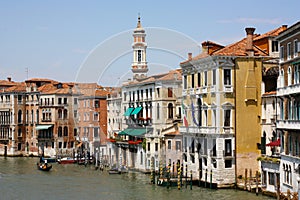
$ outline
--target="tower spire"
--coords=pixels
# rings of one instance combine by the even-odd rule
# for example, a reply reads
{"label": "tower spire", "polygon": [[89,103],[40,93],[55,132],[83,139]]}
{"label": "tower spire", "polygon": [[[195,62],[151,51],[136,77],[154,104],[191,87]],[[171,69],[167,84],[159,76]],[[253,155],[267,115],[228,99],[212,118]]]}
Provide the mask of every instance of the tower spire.
{"label": "tower spire", "polygon": [[142,28],[142,27],[140,19],[140,13],[138,13],[138,19],[137,28]]}

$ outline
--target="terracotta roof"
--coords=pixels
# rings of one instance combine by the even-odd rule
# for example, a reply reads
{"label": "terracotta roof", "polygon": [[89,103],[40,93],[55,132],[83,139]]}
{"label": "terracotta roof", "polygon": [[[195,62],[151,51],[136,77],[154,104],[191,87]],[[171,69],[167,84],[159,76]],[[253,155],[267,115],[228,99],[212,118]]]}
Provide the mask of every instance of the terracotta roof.
{"label": "terracotta roof", "polygon": [[74,87],[73,87],[66,83],[59,83],[61,84],[61,88],[58,87],[58,84],[49,83],[39,87],[38,90],[39,91],[43,94],[71,94],[69,93],[75,94],[79,94]]}
{"label": "terracotta roof", "polygon": [[26,92],[26,84],[23,82],[19,83],[16,84],[16,85],[6,88],[5,88],[3,92]]}
{"label": "terracotta roof", "polygon": [[[209,54],[207,52],[203,52],[198,55],[194,57],[190,60],[186,60],[180,63],[182,64],[186,63],[192,60],[196,60],[201,59],[207,57],[211,55],[215,55],[234,56],[247,56],[246,47],[247,40],[246,37],[241,40],[232,44],[228,45],[223,48],[222,49],[222,45],[219,45],[210,41],[206,41],[201,44],[204,45],[215,45],[216,48],[221,48]],[[285,30],[286,30],[286,26],[282,26],[280,27],[275,29],[261,35],[257,34],[253,34],[253,45],[254,55],[257,56],[268,56],[268,53],[256,46],[254,42],[267,37],[275,37]]]}
{"label": "terracotta roof", "polygon": [[286,26],[282,26],[278,28],[265,33],[256,37],[254,40],[255,41],[259,40],[263,38],[270,37],[274,37],[278,36],[281,32],[285,31],[287,28]]}
{"label": "terracotta roof", "polygon": [[180,130],[178,130],[171,132],[163,134],[166,136],[171,135],[169,136],[176,135],[181,135],[179,131]]}
{"label": "terracotta roof", "polygon": [[126,86],[124,85],[142,84],[154,82],[159,81],[170,81],[175,80],[175,76],[177,80],[182,80],[181,71],[183,70],[179,69],[175,69],[177,70],[172,70],[166,73],[161,74],[153,75],[141,80],[135,80],[128,82],[127,82],[122,85]]}
{"label": "terracotta roof", "polygon": [[270,91],[265,93],[261,96],[272,96],[276,95],[276,91]]}
{"label": "terracotta roof", "polygon": [[0,80],[0,86],[2,86],[9,87],[18,84],[16,82],[12,81],[4,80]]}

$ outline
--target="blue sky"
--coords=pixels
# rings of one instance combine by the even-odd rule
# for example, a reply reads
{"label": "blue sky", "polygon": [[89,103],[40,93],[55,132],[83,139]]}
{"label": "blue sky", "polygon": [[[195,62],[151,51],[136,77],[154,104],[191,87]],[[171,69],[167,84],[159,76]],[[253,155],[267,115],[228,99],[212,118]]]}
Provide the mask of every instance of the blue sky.
{"label": "blue sky", "polygon": [[[14,81],[23,81],[35,77],[48,78],[60,81],[76,81],[83,65],[98,48],[102,48],[102,51],[98,51],[97,60],[93,63],[102,69],[106,53],[115,58],[104,73],[99,73],[94,77],[86,76],[79,81],[92,82],[97,82],[103,85],[113,85],[122,77],[130,73],[132,55],[130,53],[132,41],[131,30],[136,27],[138,13],[140,13],[143,27],[149,28],[146,40],[149,48],[147,58],[149,68],[154,69],[152,73],[159,72],[162,68],[167,69],[177,68],[188,52],[199,53],[199,50],[184,43],[179,45],[181,49],[180,56],[169,53],[176,49],[176,45],[171,47],[177,41],[170,39],[169,35],[181,34],[183,38],[187,38],[199,45],[206,40],[210,40],[225,45],[235,42],[245,36],[244,28],[248,26],[255,27],[257,33],[263,33],[276,28],[284,24],[290,26],[299,20],[299,10],[300,2],[296,0],[284,1],[279,0],[267,1],[250,0],[246,1],[235,1],[231,0],[225,1],[171,1],[91,1],[68,0],[36,1],[32,0],[22,1],[13,0],[11,1],[0,1],[0,79],[5,79],[10,75]],[[162,51],[151,49],[156,40],[156,45],[164,43],[170,51]],[[162,38],[152,36],[153,27],[165,30]],[[124,46],[128,44],[128,53],[113,55],[118,49],[119,44]],[[104,48],[103,44],[109,40],[114,40],[113,45]],[[116,37],[123,34],[130,35],[125,37]],[[89,70],[91,74],[95,74],[93,70]],[[129,40],[124,42],[119,39]]]}

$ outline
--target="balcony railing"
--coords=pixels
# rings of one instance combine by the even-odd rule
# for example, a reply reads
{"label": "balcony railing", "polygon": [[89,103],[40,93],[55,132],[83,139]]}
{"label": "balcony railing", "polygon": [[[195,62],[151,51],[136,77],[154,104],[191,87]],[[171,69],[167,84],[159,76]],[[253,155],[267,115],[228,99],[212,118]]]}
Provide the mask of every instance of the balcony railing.
{"label": "balcony railing", "polygon": [[284,129],[289,129],[298,130],[300,126],[300,120],[277,120],[277,124],[276,122],[277,128]]}
{"label": "balcony railing", "polygon": [[296,85],[291,85],[286,87],[282,87],[277,89],[277,96],[282,96],[298,93],[300,93],[300,84],[294,84]]}
{"label": "balcony railing", "polygon": [[223,91],[226,93],[232,93],[233,91],[233,86],[231,85],[224,85]]}

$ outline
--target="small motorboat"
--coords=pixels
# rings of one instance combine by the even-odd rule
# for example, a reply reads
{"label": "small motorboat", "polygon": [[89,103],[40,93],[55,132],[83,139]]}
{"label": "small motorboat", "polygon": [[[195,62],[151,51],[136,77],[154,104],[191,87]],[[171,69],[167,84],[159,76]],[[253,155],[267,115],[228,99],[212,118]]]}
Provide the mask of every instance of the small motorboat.
{"label": "small motorboat", "polygon": [[68,157],[65,157],[61,158],[57,160],[59,164],[74,164],[76,162],[76,158]]}
{"label": "small motorboat", "polygon": [[51,164],[43,163],[37,163],[37,168],[40,170],[45,171],[49,171],[52,167],[52,165]]}

